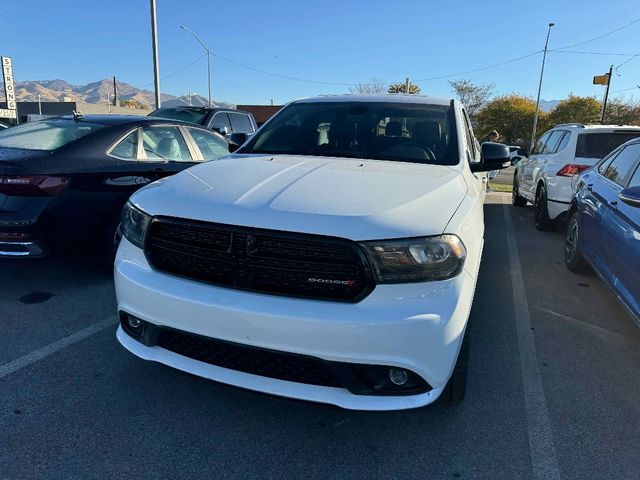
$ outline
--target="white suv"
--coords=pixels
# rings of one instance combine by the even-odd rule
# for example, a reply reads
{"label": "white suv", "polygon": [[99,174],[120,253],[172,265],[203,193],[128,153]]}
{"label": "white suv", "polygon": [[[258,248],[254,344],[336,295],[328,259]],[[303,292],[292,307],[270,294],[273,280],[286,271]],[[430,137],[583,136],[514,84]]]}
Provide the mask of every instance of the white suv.
{"label": "white suv", "polygon": [[441,396],[452,403],[464,397],[468,350],[467,329],[483,247],[484,229],[483,212],[484,182],[473,173],[509,166],[509,151],[506,145],[485,142],[479,151],[465,111],[457,101],[410,95],[346,96],[310,98],[289,104],[257,132],[232,157],[204,164],[143,188],[133,195],[122,216],[123,237],[115,263],[115,286],[121,323],[116,334],[122,345],[137,356],[224,383],[272,394],[333,404],[350,409],[387,410],[424,406]]}
{"label": "white suv", "polygon": [[513,181],[512,205],[523,207],[529,202],[534,203],[536,228],[540,230],[550,230],[555,228],[557,221],[566,217],[572,194],[572,178],[593,165],[617,147],[629,140],[640,136],[640,126],[615,126],[568,124],[562,124],[553,128],[540,137],[530,155],[517,163]]}

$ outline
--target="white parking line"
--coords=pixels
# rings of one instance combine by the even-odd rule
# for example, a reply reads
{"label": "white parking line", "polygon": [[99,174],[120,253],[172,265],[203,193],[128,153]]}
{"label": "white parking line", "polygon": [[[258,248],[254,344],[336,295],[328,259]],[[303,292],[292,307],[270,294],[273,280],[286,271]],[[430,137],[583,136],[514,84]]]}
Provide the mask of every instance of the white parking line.
{"label": "white parking line", "polygon": [[59,351],[84,339],[102,331],[107,328],[116,325],[116,316],[112,316],[105,320],[98,322],[50,344],[7,363],[0,365],[0,379],[49,356]]}
{"label": "white parking line", "polygon": [[561,479],[550,423],[546,400],[541,378],[529,311],[522,273],[520,259],[515,237],[511,212],[511,207],[503,203],[506,235],[509,254],[515,316],[526,412],[531,457],[533,473],[533,478],[543,480]]}

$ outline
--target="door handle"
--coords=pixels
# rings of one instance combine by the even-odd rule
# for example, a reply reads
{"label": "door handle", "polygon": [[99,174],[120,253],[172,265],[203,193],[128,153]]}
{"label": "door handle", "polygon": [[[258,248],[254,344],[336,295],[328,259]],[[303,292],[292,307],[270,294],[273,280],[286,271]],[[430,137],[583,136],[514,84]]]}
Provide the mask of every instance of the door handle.
{"label": "door handle", "polygon": [[617,200],[611,200],[609,203],[610,206],[614,208],[617,208],[618,202]]}
{"label": "door handle", "polygon": [[591,183],[589,184],[587,184],[586,187],[588,191],[593,191],[593,184]]}

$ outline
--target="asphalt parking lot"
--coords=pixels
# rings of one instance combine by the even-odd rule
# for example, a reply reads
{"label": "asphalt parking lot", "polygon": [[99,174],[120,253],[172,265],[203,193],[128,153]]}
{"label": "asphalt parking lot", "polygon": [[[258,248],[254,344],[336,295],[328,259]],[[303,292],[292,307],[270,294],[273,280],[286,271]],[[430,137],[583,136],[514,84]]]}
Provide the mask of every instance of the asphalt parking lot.
{"label": "asphalt parking lot", "polygon": [[133,357],[115,341],[115,299],[110,274],[86,259],[58,258],[25,262],[0,262],[0,479],[55,478],[459,478],[625,478],[640,478],[640,331],[599,278],[572,274],[563,265],[563,233],[538,233],[533,227],[532,208],[511,208],[508,194],[489,194],[486,207],[486,243],[471,327],[471,358],[467,399],[457,407],[434,406],[414,411],[379,413],[353,412],[320,405],[270,397],[211,382]]}

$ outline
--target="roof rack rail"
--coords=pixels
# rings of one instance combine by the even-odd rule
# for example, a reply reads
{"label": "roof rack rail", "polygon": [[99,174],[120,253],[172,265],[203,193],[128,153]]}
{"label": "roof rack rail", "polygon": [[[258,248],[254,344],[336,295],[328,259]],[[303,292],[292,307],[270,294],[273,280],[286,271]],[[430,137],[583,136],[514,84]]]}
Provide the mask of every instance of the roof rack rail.
{"label": "roof rack rail", "polygon": [[573,122],[575,123],[570,123],[558,124],[553,128],[560,127],[572,127],[570,126],[581,128],[585,128],[585,125],[581,123]]}

